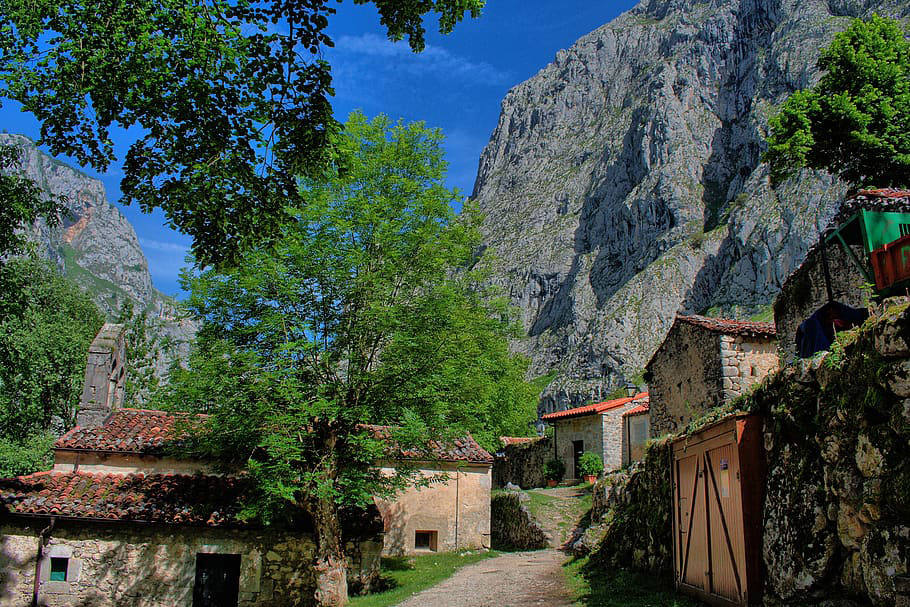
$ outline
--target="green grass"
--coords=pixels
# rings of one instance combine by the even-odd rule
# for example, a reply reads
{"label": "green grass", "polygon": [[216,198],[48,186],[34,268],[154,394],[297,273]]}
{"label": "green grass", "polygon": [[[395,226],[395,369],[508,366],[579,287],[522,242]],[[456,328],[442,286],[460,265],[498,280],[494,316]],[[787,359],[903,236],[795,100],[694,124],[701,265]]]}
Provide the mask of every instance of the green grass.
{"label": "green grass", "polygon": [[587,557],[580,559],[573,559],[563,566],[568,586],[579,607],[695,607],[703,604],[678,594],[669,583],[654,576],[625,571],[612,572],[595,569],[589,566],[589,561]]}
{"label": "green grass", "polygon": [[439,583],[448,578],[460,568],[499,555],[494,551],[481,552],[472,551],[460,553],[439,553],[410,557],[382,558],[382,579],[387,590],[380,592],[352,598],[349,604],[352,607],[385,607],[397,604],[417,593]]}

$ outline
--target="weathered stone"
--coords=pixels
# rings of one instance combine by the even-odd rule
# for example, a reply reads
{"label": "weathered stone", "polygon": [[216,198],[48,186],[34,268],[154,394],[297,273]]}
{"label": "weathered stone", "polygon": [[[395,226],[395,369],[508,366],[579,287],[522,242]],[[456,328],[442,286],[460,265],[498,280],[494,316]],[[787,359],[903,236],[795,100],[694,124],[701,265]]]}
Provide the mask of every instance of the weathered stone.
{"label": "weathered stone", "polygon": [[872,444],[869,438],[865,434],[861,434],[858,438],[855,458],[856,464],[861,473],[866,477],[880,476],[884,471],[884,459],[881,451]]}
{"label": "weathered stone", "polygon": [[553,445],[551,439],[544,437],[534,442],[505,445],[502,450],[495,455],[493,467],[493,487],[500,487],[510,483],[525,489],[546,486],[545,469],[546,462],[553,458]]}
{"label": "weathered stone", "polygon": [[548,547],[551,539],[538,523],[534,520],[529,511],[519,498],[517,493],[509,493],[496,495],[492,498],[491,509],[491,540],[493,548],[499,550],[534,550]]}

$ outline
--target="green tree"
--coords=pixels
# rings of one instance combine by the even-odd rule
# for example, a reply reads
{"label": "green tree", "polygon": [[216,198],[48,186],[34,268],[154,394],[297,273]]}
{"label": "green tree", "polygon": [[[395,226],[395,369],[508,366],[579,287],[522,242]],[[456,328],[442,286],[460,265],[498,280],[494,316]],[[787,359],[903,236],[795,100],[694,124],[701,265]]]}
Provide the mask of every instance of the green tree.
{"label": "green tree", "polygon": [[191,450],[248,469],[260,490],[260,497],[245,512],[273,522],[300,507],[312,517],[316,531],[320,602],[327,606],[346,602],[338,510],[344,506],[361,506],[402,487],[414,471],[401,468],[397,477],[382,476],[376,466],[390,445],[362,425],[389,424],[393,442],[420,450],[432,437],[443,440],[470,430],[491,446],[497,433],[525,433],[536,409],[537,392],[523,379],[528,362],[508,352],[506,341],[515,329],[501,300],[491,300],[470,269],[477,243],[476,217],[470,211],[457,218],[451,207],[459,194],[444,187],[445,166],[439,132],[419,124],[392,124],[383,116],[370,121],[353,113],[336,144],[346,169],[332,171],[323,180],[304,180],[308,204],[293,211],[295,218],[273,250],[248,251],[234,270],[195,272],[185,277],[189,307],[203,322],[189,370],[177,370],[157,402],[211,413]]}
{"label": "green tree", "polygon": [[40,456],[27,455],[41,449],[42,440],[53,427],[57,430],[67,429],[73,424],[83,384],[87,349],[103,322],[103,317],[86,293],[62,276],[46,262],[27,257],[10,259],[0,266],[0,388],[0,469],[21,471],[32,462],[41,462]]}
{"label": "green tree", "polygon": [[[333,45],[325,30],[335,10],[332,0],[90,0],[8,0],[0,4],[0,79],[4,83],[3,94],[18,101],[41,122],[41,140],[55,154],[70,154],[82,164],[104,172],[116,160],[110,127],[135,128],[142,134],[129,148],[123,166],[122,203],[137,202],[144,211],[161,207],[171,225],[194,237],[193,253],[202,264],[234,260],[239,250],[277,237],[287,204],[298,206],[304,201],[295,181],[298,174],[321,170],[332,157],[329,143],[337,125],[332,117],[330,65],[322,58],[325,47]],[[415,52],[425,48],[424,16],[436,12],[440,32],[448,34],[465,15],[478,16],[484,0],[354,0],[354,4],[374,4],[391,40],[407,39]]]}
{"label": "green tree", "polygon": [[0,264],[4,256],[23,253],[27,243],[27,236],[20,229],[29,227],[40,217],[44,217],[50,223],[56,222],[58,214],[63,210],[62,201],[43,192],[34,182],[19,174],[21,158],[21,151],[15,146],[0,146],[0,223]]}
{"label": "green tree", "polygon": [[784,104],[780,113],[771,119],[771,133],[765,158],[771,165],[772,182],[778,183],[802,167],[825,170],[855,185],[910,186],[910,44],[898,21],[873,15],[869,20],[854,20],[849,29],[837,35],[830,45],[822,51],[817,67],[825,73],[814,87],[793,93]]}

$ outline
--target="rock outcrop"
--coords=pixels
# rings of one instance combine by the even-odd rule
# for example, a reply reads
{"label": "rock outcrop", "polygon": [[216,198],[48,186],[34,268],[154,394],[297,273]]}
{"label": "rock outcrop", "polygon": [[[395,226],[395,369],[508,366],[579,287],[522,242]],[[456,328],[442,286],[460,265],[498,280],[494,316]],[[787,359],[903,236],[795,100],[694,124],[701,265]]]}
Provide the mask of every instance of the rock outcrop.
{"label": "rock outcrop", "polygon": [[698,313],[711,309],[739,317],[765,312],[786,277],[799,266],[845,188],[828,176],[806,172],[772,190],[766,166],[761,161],[769,117],[788,94],[815,81],[818,50],[855,17],[873,13],[910,18],[910,6],[902,0],[644,0],[639,6],[579,40],[534,77],[512,89],[504,99],[499,122],[481,158],[473,195],[485,217],[482,230],[495,280],[519,309],[527,334],[514,347],[532,358],[531,374],[557,373],[543,398],[563,406],[579,403],[635,378],[664,337],[677,311]]}
{"label": "rock outcrop", "polygon": [[132,225],[107,199],[103,184],[43,152],[28,138],[20,135],[0,134],[0,145],[15,146],[21,150],[20,171],[52,195],[65,197],[68,213],[54,226],[41,219],[31,226],[32,238],[37,244],[39,254],[55,263],[64,274],[87,291],[104,314],[110,319],[115,319],[127,302],[132,302],[134,312],[147,312],[150,337],[169,347],[161,349],[156,365],[157,373],[164,376],[174,358],[185,358],[196,327],[194,322],[180,315],[175,301],[154,288],[146,259]]}

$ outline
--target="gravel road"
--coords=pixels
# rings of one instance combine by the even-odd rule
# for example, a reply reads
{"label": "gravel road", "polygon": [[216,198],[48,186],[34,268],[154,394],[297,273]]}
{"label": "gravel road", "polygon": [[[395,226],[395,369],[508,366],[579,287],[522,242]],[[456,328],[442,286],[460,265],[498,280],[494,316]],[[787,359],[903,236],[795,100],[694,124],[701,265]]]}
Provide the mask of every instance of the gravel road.
{"label": "gravel road", "polygon": [[507,553],[460,569],[451,578],[400,603],[398,607],[522,607],[527,606],[572,607],[573,603],[568,595],[561,566],[568,556],[554,549],[532,552]]}

